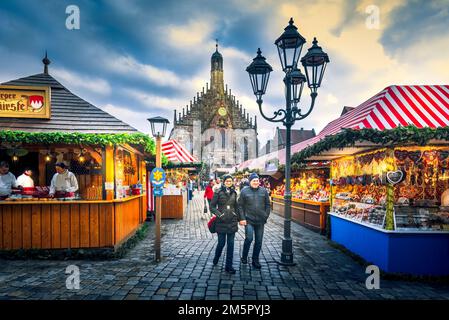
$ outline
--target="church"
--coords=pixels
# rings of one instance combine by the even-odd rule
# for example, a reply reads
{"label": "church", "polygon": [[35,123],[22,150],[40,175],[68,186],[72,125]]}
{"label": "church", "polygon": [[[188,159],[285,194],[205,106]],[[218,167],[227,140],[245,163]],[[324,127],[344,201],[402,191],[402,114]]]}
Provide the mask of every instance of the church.
{"label": "church", "polygon": [[224,83],[223,56],[218,50],[218,42],[215,51],[211,57],[211,65],[210,86],[206,82],[206,89],[202,88],[202,91],[197,93],[186,107],[174,112],[174,126],[170,134],[170,139],[174,139],[181,143],[195,158],[199,159],[211,168],[211,172],[222,173],[234,171],[237,165],[247,160],[258,157],[257,122],[256,116],[252,117],[246,111]]}

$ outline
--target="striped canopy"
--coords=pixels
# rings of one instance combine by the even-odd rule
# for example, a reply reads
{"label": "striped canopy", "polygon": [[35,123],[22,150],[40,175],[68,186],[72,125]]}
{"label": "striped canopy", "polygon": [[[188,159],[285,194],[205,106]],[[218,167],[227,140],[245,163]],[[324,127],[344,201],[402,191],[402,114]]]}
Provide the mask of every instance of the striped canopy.
{"label": "striped canopy", "polygon": [[180,143],[173,139],[162,143],[162,151],[165,155],[171,162],[178,163],[188,163],[197,162],[197,159],[192,156]]}
{"label": "striped canopy", "polygon": [[[332,121],[316,136],[312,138],[301,142],[292,146],[291,153],[294,154],[319,141],[329,135],[333,135],[339,132],[344,128],[359,129],[367,128],[380,130],[391,129],[401,126],[407,126],[412,125],[419,128],[428,127],[435,128],[449,125],[449,85],[406,85],[400,86],[394,85],[386,88],[368,100],[342,116]],[[285,149],[283,149],[264,156],[265,159],[278,158],[280,164],[285,164]],[[245,166],[255,168],[252,164],[260,165],[260,161],[254,158],[252,163],[247,163]],[[242,165],[238,169],[243,169]]]}

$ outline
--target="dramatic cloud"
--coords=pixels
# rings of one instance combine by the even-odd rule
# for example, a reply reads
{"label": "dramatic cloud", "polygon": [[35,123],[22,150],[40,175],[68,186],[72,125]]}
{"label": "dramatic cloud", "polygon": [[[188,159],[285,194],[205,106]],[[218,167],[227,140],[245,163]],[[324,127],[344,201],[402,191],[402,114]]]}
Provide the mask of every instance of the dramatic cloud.
{"label": "dramatic cloud", "polygon": [[106,80],[98,78],[88,76],[84,76],[79,74],[75,72],[70,71],[63,68],[53,68],[52,72],[54,76],[68,87],[71,88],[87,90],[96,93],[103,95],[110,94],[111,92],[111,88],[109,84]]}

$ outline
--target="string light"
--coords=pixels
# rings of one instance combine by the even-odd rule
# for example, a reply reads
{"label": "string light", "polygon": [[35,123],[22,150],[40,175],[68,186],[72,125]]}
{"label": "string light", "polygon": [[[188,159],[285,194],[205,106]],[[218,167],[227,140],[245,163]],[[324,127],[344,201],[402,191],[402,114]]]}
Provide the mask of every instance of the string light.
{"label": "string light", "polygon": [[12,158],[13,163],[14,162],[17,162],[19,159],[20,158],[16,155],[15,154]]}

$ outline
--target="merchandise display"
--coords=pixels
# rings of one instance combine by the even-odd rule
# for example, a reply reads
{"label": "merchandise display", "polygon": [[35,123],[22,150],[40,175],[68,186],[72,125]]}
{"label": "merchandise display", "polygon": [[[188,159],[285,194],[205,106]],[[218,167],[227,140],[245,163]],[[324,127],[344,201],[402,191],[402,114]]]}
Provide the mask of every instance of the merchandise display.
{"label": "merchandise display", "polygon": [[[389,158],[385,149],[332,161],[331,184],[333,188],[333,195],[332,212],[350,219],[384,228],[385,224],[388,185],[392,185],[394,208],[394,225],[396,230],[445,231],[449,230],[449,208],[441,205],[444,191],[449,189],[449,149],[440,147],[416,147],[412,148],[395,148],[394,156]],[[389,164],[397,169],[388,172]]]}
{"label": "merchandise display", "polygon": [[[318,202],[325,202],[329,201],[330,194],[329,175],[329,168],[323,169],[316,169],[304,170],[298,173],[294,173],[293,177],[290,181],[291,184],[292,200],[308,200]],[[284,196],[285,180],[284,178],[284,184],[276,187],[273,191],[273,195],[278,196]]]}

